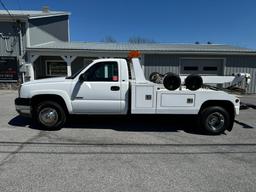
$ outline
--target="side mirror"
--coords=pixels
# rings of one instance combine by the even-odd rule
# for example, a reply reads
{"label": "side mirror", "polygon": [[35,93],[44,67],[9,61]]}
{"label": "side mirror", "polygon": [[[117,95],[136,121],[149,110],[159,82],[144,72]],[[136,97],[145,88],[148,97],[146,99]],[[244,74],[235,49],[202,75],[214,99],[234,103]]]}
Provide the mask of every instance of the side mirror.
{"label": "side mirror", "polygon": [[84,73],[79,76],[79,81],[82,82],[86,80],[85,74]]}

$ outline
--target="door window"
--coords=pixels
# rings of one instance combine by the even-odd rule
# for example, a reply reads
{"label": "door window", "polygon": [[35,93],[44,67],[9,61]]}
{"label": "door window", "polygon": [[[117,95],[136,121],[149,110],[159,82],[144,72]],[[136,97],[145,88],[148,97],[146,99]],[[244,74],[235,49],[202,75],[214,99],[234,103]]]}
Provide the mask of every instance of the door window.
{"label": "door window", "polygon": [[94,65],[86,72],[85,73],[85,77],[86,81],[117,81],[119,80],[118,73],[118,66],[117,62],[101,62]]}

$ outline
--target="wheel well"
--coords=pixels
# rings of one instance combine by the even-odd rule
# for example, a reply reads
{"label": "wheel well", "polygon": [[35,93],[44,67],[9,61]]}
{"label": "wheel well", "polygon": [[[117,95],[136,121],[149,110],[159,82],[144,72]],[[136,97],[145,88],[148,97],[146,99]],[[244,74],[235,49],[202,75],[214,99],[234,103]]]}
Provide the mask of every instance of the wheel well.
{"label": "wheel well", "polygon": [[222,107],[227,110],[230,115],[232,121],[231,121],[232,123],[229,129],[228,127],[228,130],[231,131],[233,126],[233,120],[235,117],[235,111],[234,104],[232,102],[225,100],[211,100],[204,102],[201,107],[199,113],[200,114],[202,110],[203,110],[208,107],[213,106],[217,106]]}
{"label": "wheel well", "polygon": [[56,102],[62,106],[66,113],[68,113],[68,110],[66,104],[64,100],[61,96],[57,95],[45,94],[41,95],[39,95],[33,96],[31,100],[31,104],[32,108],[38,104],[39,103],[43,101],[52,101]]}
{"label": "wheel well", "polygon": [[228,111],[228,112],[234,116],[235,112],[235,109],[233,103],[229,101],[223,100],[211,100],[204,102],[201,107],[200,112],[207,107],[214,106],[218,106],[222,107]]}

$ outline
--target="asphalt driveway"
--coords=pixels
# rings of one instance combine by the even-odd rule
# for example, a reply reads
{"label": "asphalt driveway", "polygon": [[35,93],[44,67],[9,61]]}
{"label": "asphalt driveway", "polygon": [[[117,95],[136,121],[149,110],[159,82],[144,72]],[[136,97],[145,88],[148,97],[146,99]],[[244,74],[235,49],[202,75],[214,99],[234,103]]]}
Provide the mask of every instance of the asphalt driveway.
{"label": "asphalt driveway", "polygon": [[[130,117],[120,117],[114,116],[102,117],[73,117],[66,127],[57,131],[46,131],[35,129],[29,119],[18,116],[14,108],[13,100],[18,94],[14,91],[0,91],[0,192],[29,191],[112,191],[180,191],[219,191],[223,192],[228,191],[256,191],[256,110],[252,109],[245,110],[237,117],[233,131],[219,136],[208,136],[196,131],[196,125],[191,117],[150,117],[146,116]],[[256,104],[256,96],[247,96],[241,100]]]}

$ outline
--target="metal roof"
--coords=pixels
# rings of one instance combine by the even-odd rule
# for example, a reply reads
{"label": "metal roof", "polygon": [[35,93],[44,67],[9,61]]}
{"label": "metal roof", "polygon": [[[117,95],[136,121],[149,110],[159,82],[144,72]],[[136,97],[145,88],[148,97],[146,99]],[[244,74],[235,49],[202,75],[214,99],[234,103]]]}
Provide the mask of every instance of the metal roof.
{"label": "metal roof", "polygon": [[143,44],[120,43],[103,43],[87,42],[83,43],[75,42],[48,42],[50,43],[39,44],[41,45],[36,45],[26,48],[29,50],[53,50],[51,49],[58,50],[66,50],[73,51],[77,50],[106,51],[124,51],[137,50],[147,52],[208,52],[220,52],[247,53],[252,53],[256,54],[256,50],[229,45],[213,44],[161,44],[157,43]]}
{"label": "metal roof", "polygon": [[[70,13],[69,12],[59,11],[51,11],[45,12],[41,11],[29,10],[9,10],[9,11],[13,17],[18,18],[26,18],[31,19],[36,18],[49,17],[65,15],[70,15]],[[6,10],[0,10],[0,18],[3,17],[9,17],[9,16]]]}

